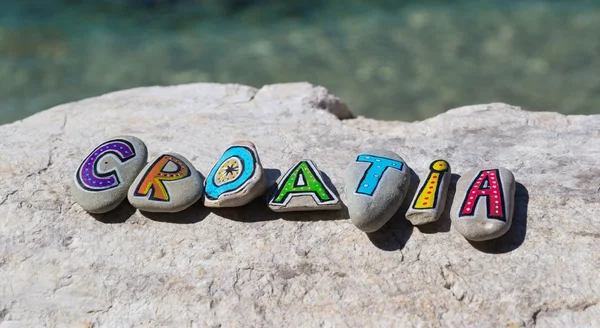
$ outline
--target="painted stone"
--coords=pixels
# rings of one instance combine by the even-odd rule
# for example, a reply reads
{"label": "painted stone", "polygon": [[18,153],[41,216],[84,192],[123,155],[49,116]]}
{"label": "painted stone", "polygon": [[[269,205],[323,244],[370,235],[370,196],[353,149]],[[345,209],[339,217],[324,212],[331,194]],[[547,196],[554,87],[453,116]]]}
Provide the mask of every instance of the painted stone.
{"label": "painted stone", "polygon": [[453,201],[450,214],[453,227],[467,239],[474,241],[483,241],[500,237],[508,231],[511,225],[514,208],[515,188],[515,180],[513,174],[508,169],[500,168],[485,168],[471,171],[464,174],[457,182],[455,197]]}
{"label": "painted stone", "polygon": [[386,150],[370,150],[358,155],[348,166],[345,172],[345,192],[350,220],[359,229],[366,232],[373,232],[381,228],[386,222],[390,220],[400,207],[406,195],[410,182],[410,170],[404,160],[394,152]]}
{"label": "painted stone", "polygon": [[431,163],[430,167],[430,171],[426,179],[421,182],[406,214],[406,218],[414,225],[420,225],[430,223],[438,220],[441,214],[444,210],[448,190],[451,178],[451,169],[448,162],[440,159]]}
{"label": "painted stone", "polygon": [[197,172],[193,165],[184,157],[176,153],[165,153],[148,163],[137,177],[130,188],[127,196],[129,201],[132,205],[140,210],[150,212],[180,212],[193,204],[201,198],[203,191],[203,183],[201,175]]}
{"label": "painted stone", "polygon": [[75,201],[86,211],[92,213],[105,213],[117,207],[127,196],[128,189],[147,161],[147,149],[143,141],[133,136],[119,136],[106,141],[95,148],[80,164],[71,181],[71,193]]}
{"label": "painted stone", "polygon": [[268,205],[270,209],[276,212],[302,211],[323,210],[338,210],[342,208],[339,199],[324,181],[322,176],[315,163],[310,160],[302,160],[288,170],[279,180],[276,188],[270,197]]}
{"label": "painted stone", "polygon": [[267,183],[258,154],[254,144],[248,141],[239,141],[234,143],[226,150],[210,172],[205,181],[204,205],[208,207],[233,207],[242,206],[259,196],[265,193],[267,187]]}

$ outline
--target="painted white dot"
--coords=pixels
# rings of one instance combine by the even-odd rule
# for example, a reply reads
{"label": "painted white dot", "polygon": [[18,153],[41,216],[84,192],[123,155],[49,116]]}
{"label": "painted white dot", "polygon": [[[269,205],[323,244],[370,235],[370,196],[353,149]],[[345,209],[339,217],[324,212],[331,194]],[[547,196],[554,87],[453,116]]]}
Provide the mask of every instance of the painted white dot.
{"label": "painted white dot", "polygon": [[[495,203],[499,203],[500,202],[496,200]],[[496,198],[497,198],[497,197],[496,196]]]}
{"label": "painted white dot", "polygon": [[379,159],[377,159],[376,162],[381,162],[381,160]]}
{"label": "painted white dot", "polygon": [[497,191],[492,191],[495,193],[497,193]]}
{"label": "painted white dot", "polygon": [[472,209],[470,208],[466,208],[466,211],[470,211]]}
{"label": "painted white dot", "polygon": [[473,199],[475,197],[470,197],[470,199]]}
{"label": "painted white dot", "polygon": [[380,176],[376,174],[374,174],[374,178],[375,176],[376,178]]}
{"label": "painted white dot", "polygon": [[368,184],[365,184],[362,186],[367,187],[368,187]]}
{"label": "painted white dot", "polygon": [[381,168],[381,166],[377,166],[377,168]]}
{"label": "painted white dot", "polygon": [[467,202],[467,205],[471,205],[471,202]]}

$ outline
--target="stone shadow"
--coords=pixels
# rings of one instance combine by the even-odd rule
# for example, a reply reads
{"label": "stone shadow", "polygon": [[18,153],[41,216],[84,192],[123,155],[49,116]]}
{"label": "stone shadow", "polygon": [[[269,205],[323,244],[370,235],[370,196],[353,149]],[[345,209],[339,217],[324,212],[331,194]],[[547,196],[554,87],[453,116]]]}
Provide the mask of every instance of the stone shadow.
{"label": "stone shadow", "polygon": [[141,214],[147,218],[154,221],[161,222],[179,224],[194,224],[199,222],[205,219],[211,212],[209,208],[203,206],[203,202],[200,200],[194,204],[186,209],[182,211],[174,213],[164,213],[154,212],[140,211]]}
{"label": "stone shadow", "polygon": [[89,214],[93,217],[98,221],[107,224],[117,224],[124,223],[136,212],[136,208],[129,203],[127,199],[126,199],[114,209],[108,212],[99,214]]}
{"label": "stone shadow", "polygon": [[378,248],[385,251],[394,251],[403,249],[413,233],[413,225],[406,218],[406,213],[415,194],[416,194],[420,179],[413,169],[409,168],[411,177],[411,181],[406,195],[401,206],[391,219],[380,229],[371,233],[367,233],[369,240]]}
{"label": "stone shadow", "polygon": [[267,205],[269,196],[274,192],[277,185],[277,180],[281,175],[281,171],[277,169],[264,168],[264,174],[268,185],[266,192],[256,198],[244,206],[236,207],[210,208],[212,212],[221,217],[238,222],[249,223],[271,221],[279,219],[279,216],[274,212],[269,209]]}
{"label": "stone shadow", "polygon": [[410,172],[411,178],[410,184],[405,197],[402,204],[399,209],[398,212],[402,214],[405,219],[405,215],[408,210],[413,199],[418,190],[418,187],[420,183],[420,177],[416,174],[412,168],[409,168]]}
{"label": "stone shadow", "polygon": [[385,251],[395,251],[403,249],[413,233],[413,226],[405,217],[405,212],[398,211],[383,227],[376,231],[371,233],[367,233],[367,235],[372,244],[378,248]]}
{"label": "stone shadow", "polygon": [[[274,169],[265,169],[265,174],[267,178],[269,188],[264,194],[258,197],[248,204],[240,207],[226,208],[212,208],[211,210],[217,215],[227,219],[239,222],[249,223],[271,221],[281,219],[289,221],[309,222],[314,221],[319,221],[342,220],[348,218],[347,209],[342,202],[342,210],[303,211],[299,212],[274,212],[268,206],[268,199],[275,190],[277,186],[276,181],[281,175],[281,171]],[[329,176],[321,171],[324,182],[331,188],[333,193],[339,198],[339,193]]]}
{"label": "stone shadow", "polygon": [[348,214],[348,210],[345,204],[340,200],[342,206],[342,210],[325,210],[315,211],[293,212],[283,212],[277,213],[283,220],[290,221],[308,222],[319,221],[328,221],[345,220],[349,218]]}
{"label": "stone shadow", "polygon": [[418,226],[417,227],[421,233],[427,234],[431,234],[443,232],[449,232],[451,227],[451,223],[450,212],[452,203],[455,196],[456,190],[456,184],[458,180],[461,176],[453,173],[451,176],[450,185],[449,183],[447,194],[444,210],[437,221],[422,225]]}
{"label": "stone shadow", "polygon": [[266,199],[268,192],[262,195],[250,202],[250,203],[240,207],[218,208],[211,208],[210,210],[215,214],[226,219],[244,223],[253,223],[258,222],[271,221],[279,219],[279,215],[268,208]]}
{"label": "stone shadow", "polygon": [[[149,212],[140,210],[140,213],[147,218],[154,221],[178,224],[194,224],[199,222],[205,219],[210,213],[210,209],[203,206],[203,196],[198,201],[186,209],[182,211],[173,213]],[[206,178],[200,171],[196,171],[200,176],[203,183]]]}
{"label": "stone shadow", "polygon": [[348,214],[348,210],[346,206],[342,201],[338,190],[335,185],[332,181],[330,177],[323,171],[319,170],[323,179],[323,181],[331,190],[334,194],[339,200],[342,206],[342,210],[326,210],[314,211],[292,212],[281,212],[279,213],[282,219],[289,221],[300,221],[304,222],[317,221],[325,221],[344,220],[349,218]]}
{"label": "stone shadow", "polygon": [[223,218],[239,222],[248,223],[271,221],[281,219],[289,221],[309,222],[314,221],[321,221],[342,220],[348,218],[347,209],[342,203],[342,210],[305,211],[299,212],[275,212],[270,209],[267,204],[266,194],[259,197],[248,204],[240,207],[224,208],[212,208],[213,213]]}
{"label": "stone shadow", "polygon": [[327,174],[322,171],[320,171],[321,174],[323,178],[324,183],[330,188],[335,195],[341,202],[340,194],[334,183],[333,183],[331,179]]}
{"label": "stone shadow", "polygon": [[268,189],[269,191],[277,183],[277,179],[281,176],[281,171],[277,169],[264,168],[264,174],[267,181]]}
{"label": "stone shadow", "polygon": [[510,252],[520,247],[525,240],[527,229],[529,194],[525,186],[517,182],[516,185],[515,200],[513,217],[513,221],[511,226],[507,233],[500,237],[492,240],[478,242],[472,241],[468,241],[473,247],[482,252],[492,254],[501,254]]}

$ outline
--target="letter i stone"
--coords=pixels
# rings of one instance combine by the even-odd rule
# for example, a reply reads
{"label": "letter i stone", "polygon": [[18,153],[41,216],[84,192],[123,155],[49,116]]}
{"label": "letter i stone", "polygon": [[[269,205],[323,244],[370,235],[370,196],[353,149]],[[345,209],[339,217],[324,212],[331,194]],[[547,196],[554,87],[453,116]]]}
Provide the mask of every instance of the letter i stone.
{"label": "letter i stone", "polygon": [[406,218],[414,225],[420,225],[430,223],[438,220],[445,207],[447,193],[451,178],[451,170],[448,162],[440,159],[433,162],[430,166],[430,171],[426,179],[423,179],[416,193],[406,214]]}

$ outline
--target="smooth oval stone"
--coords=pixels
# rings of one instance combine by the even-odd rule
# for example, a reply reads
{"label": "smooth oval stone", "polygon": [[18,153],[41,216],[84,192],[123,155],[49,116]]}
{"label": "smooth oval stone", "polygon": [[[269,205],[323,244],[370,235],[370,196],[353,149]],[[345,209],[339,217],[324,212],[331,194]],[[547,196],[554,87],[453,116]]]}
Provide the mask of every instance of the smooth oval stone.
{"label": "smooth oval stone", "polygon": [[350,220],[359,229],[366,232],[373,232],[381,228],[397,211],[405,198],[410,182],[410,173],[409,168],[403,159],[394,152],[386,150],[370,150],[358,155],[348,166],[345,172],[345,192]]}
{"label": "smooth oval stone", "polygon": [[133,136],[118,136],[104,142],[95,148],[81,163],[71,180],[71,193],[75,201],[86,211],[92,213],[105,213],[117,207],[127,196],[128,189],[147,161],[147,149],[143,141]]}
{"label": "smooth oval stone", "polygon": [[497,168],[484,168],[470,171],[461,176],[457,183],[455,197],[453,201],[450,214],[453,227],[463,235],[466,239],[474,241],[483,241],[500,237],[508,231],[511,225],[514,208],[515,186],[515,180],[512,172],[507,169],[499,167]]}
{"label": "smooth oval stone", "polygon": [[268,205],[270,209],[276,212],[305,211],[322,210],[337,210],[341,209],[341,204],[338,198],[324,180],[315,163],[310,160],[302,160],[292,167],[278,180],[277,187],[269,197]]}
{"label": "smooth oval stone", "polygon": [[444,210],[445,206],[448,189],[451,178],[451,168],[447,161],[440,159],[431,163],[429,172],[426,178],[422,180],[406,214],[406,218],[414,225],[421,225],[437,221]]}
{"label": "smooth oval stone", "polygon": [[204,205],[208,207],[233,207],[242,206],[259,196],[265,193],[267,187],[267,183],[259,157],[255,146],[252,142],[246,141],[238,141],[230,145],[212,169],[205,181],[205,186]]}
{"label": "smooth oval stone", "polygon": [[150,212],[178,212],[183,210],[192,205],[201,198],[203,191],[203,183],[201,175],[186,158],[176,153],[165,153],[148,163],[137,177],[130,188],[127,196],[129,201],[132,205],[140,210]]}

